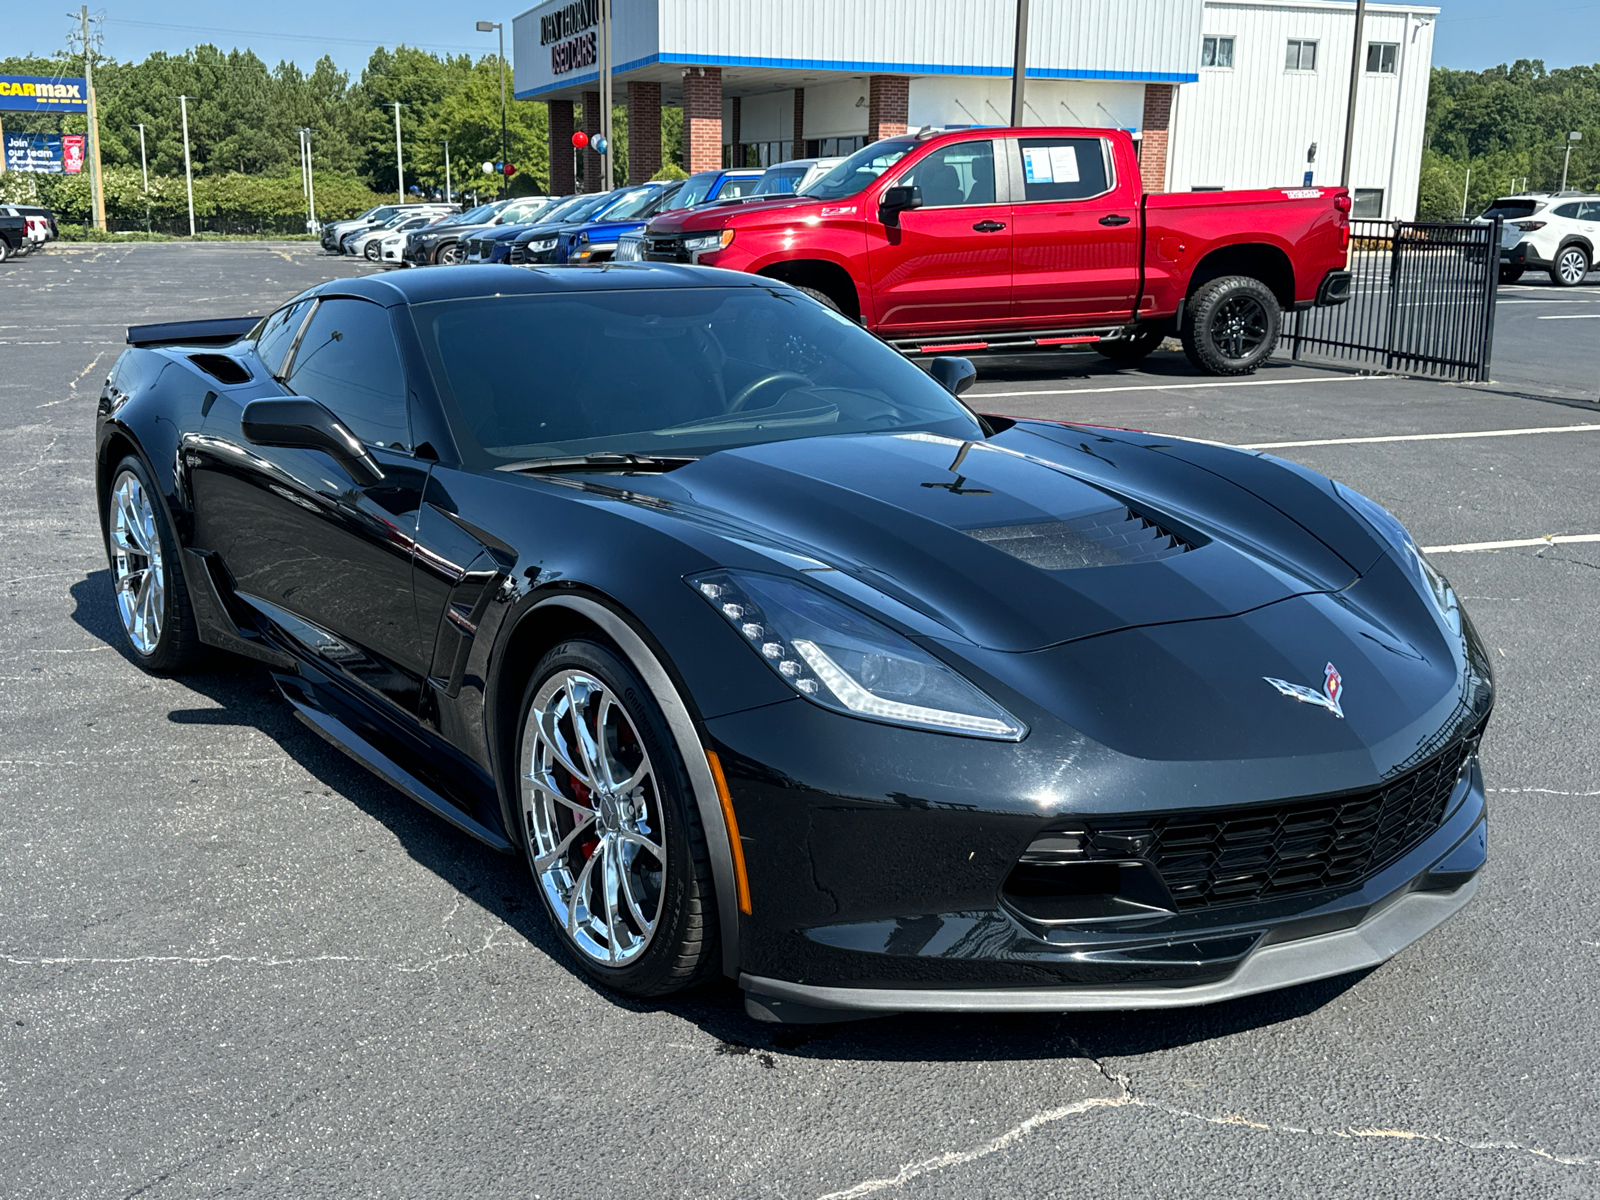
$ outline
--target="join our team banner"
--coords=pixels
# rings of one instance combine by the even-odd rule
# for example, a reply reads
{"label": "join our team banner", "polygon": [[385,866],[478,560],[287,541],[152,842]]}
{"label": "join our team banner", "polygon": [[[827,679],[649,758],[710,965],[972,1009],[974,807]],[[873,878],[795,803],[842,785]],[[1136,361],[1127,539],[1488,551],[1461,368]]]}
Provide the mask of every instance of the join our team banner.
{"label": "join our team banner", "polygon": [[86,150],[86,135],[38,134],[8,134],[4,134],[4,158],[6,170],[31,173],[76,174],[82,172]]}
{"label": "join our team banner", "polygon": [[36,112],[87,112],[87,87],[85,78],[59,78],[7,75],[0,75],[0,110]]}

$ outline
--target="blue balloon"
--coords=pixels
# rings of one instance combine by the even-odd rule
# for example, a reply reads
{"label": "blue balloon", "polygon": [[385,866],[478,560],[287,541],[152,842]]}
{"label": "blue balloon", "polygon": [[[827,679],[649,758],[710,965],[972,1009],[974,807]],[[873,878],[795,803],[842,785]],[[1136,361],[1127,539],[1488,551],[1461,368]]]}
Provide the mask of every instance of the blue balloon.
{"label": "blue balloon", "polygon": [[597,153],[602,155],[605,154],[608,148],[608,143],[606,138],[602,136],[597,136],[591,139],[590,144],[591,148]]}

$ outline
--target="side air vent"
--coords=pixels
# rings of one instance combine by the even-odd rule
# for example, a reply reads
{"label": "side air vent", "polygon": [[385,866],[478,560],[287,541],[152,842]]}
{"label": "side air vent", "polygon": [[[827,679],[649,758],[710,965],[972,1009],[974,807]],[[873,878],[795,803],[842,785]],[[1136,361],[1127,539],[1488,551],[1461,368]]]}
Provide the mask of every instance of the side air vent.
{"label": "side air vent", "polygon": [[232,385],[249,382],[252,376],[244,365],[227,355],[212,353],[197,353],[189,356],[189,360],[203,371],[225,384]]}
{"label": "side air vent", "polygon": [[965,531],[972,537],[1042,570],[1066,570],[1156,561],[1193,550],[1191,543],[1122,505],[1076,518]]}

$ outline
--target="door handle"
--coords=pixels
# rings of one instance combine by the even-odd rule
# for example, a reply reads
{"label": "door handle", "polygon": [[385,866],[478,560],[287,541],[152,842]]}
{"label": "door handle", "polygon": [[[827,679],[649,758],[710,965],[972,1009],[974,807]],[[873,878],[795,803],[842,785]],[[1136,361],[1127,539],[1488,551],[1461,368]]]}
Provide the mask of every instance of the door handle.
{"label": "door handle", "polygon": [[996,232],[1004,230],[1006,227],[1005,223],[992,220],[985,220],[974,224],[972,228],[976,231],[981,232]]}
{"label": "door handle", "polygon": [[1119,226],[1124,225],[1130,222],[1131,218],[1127,216],[1112,214],[1100,218],[1099,223],[1104,226]]}

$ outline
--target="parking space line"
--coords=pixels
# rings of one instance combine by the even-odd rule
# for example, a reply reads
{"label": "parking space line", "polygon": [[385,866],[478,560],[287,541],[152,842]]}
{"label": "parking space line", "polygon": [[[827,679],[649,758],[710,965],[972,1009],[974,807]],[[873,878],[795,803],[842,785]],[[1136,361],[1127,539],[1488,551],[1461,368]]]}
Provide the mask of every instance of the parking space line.
{"label": "parking space line", "polygon": [[1260,450],[1269,449],[1423,441],[1473,439],[1543,434],[1587,432],[1600,431],[1600,424],[1590,423],[1570,426],[1540,427],[1478,431],[1376,436],[1290,441],[1241,445],[1241,449]]}
{"label": "parking space line", "polygon": [[1589,543],[1600,542],[1600,534],[1581,534],[1577,535],[1549,535],[1537,538],[1423,547],[1423,552],[1430,554],[1479,552],[1574,543]]}
{"label": "parking space line", "polygon": [[1340,375],[1328,377],[1183,383],[1003,392],[972,392],[972,396],[986,399],[993,398],[1072,395],[1115,392],[1160,391],[1204,389],[1227,387],[1276,386],[1295,384],[1303,385],[1360,382],[1370,382],[1399,377],[1376,375]]}
{"label": "parking space line", "polygon": [[1584,319],[1600,319],[1600,314],[1566,314],[1560,315],[1539,316],[1535,318],[1542,321],[1557,320]]}

